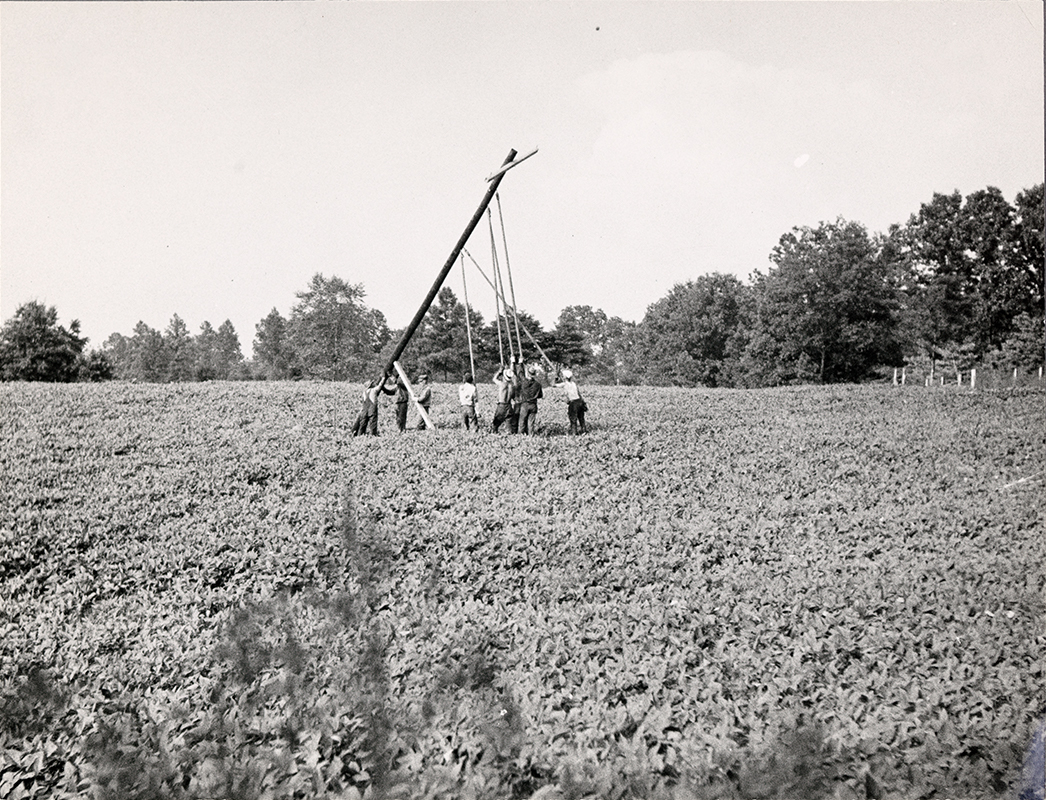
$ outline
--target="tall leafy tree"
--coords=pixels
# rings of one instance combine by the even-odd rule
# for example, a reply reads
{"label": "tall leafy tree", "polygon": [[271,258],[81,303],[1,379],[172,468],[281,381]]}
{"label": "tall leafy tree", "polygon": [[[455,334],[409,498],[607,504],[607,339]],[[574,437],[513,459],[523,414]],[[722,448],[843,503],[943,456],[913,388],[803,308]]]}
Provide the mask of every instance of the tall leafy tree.
{"label": "tall leafy tree", "polygon": [[200,330],[194,340],[195,365],[194,370],[195,378],[200,381],[215,380],[218,376],[217,333],[209,321],[204,321],[201,325]]}
{"label": "tall leafy tree", "polygon": [[296,294],[298,301],[292,310],[289,327],[290,340],[305,377],[334,380],[361,379],[376,355],[388,340],[390,332],[382,314],[367,308],[362,301],[365,294],[362,284],[351,284],[336,276],[328,278],[319,273],[313,276],[307,289]]}
{"label": "tall leafy tree", "polygon": [[238,335],[231,321],[226,319],[218,328],[215,338],[215,365],[217,378],[221,380],[229,380],[242,377],[243,372],[244,360]]}
{"label": "tall leafy tree", "polygon": [[782,237],[770,256],[776,267],[755,277],[756,318],[746,356],[761,383],[780,383],[813,380],[823,383],[860,381],[873,375],[876,366],[901,363],[901,352],[896,333],[896,299],[895,265],[883,256],[882,242],[873,241],[862,224],[839,219],[833,223],[821,223],[817,228],[799,227]]}
{"label": "tall leafy tree", "polygon": [[389,327],[385,315],[379,309],[368,309],[367,315],[370,323],[370,364],[367,368],[368,373],[384,367],[386,362],[380,355],[387,346],[393,342],[393,332]]}
{"label": "tall leafy tree", "polygon": [[615,384],[634,385],[640,383],[643,376],[639,329],[639,324],[612,315],[607,321],[602,349],[595,359],[593,366],[594,377],[601,381]]}
{"label": "tall leafy tree", "polygon": [[550,360],[565,367],[582,367],[591,363],[593,355],[585,333],[579,325],[569,317],[565,318],[561,315],[559,320],[553,330],[546,333],[547,346],[543,344],[546,354]]}
{"label": "tall leafy tree", "polygon": [[1012,330],[1012,319],[1022,311],[1020,296],[1025,289],[1020,284],[1020,270],[1014,270],[1008,247],[1013,240],[1014,210],[996,187],[990,187],[968,195],[963,208],[966,233],[968,237],[967,252],[972,263],[974,322],[973,340],[982,353],[999,348]]}
{"label": "tall leafy tree", "polygon": [[[618,317],[608,317],[602,309],[594,309],[588,305],[573,305],[564,308],[558,317],[556,326],[552,333],[553,339],[557,341],[565,329],[571,338],[581,334],[584,353],[578,353],[575,359],[569,359],[563,362],[587,367],[583,373],[583,381],[592,383],[635,384],[642,380],[639,341],[639,327],[633,322],[627,322]],[[554,343],[553,350],[559,352]],[[577,347],[576,341],[570,347]]]}
{"label": "tall leafy tree", "polygon": [[107,357],[112,365],[113,374],[117,379],[132,380],[133,352],[133,344],[131,338],[117,332],[113,332],[102,345],[102,351]]}
{"label": "tall leafy tree", "polygon": [[254,356],[263,376],[269,380],[278,380],[290,378],[300,374],[291,340],[288,322],[275,307],[256,325],[255,338],[253,344]]}
{"label": "tall leafy tree", "polygon": [[1014,219],[1009,246],[1010,257],[1014,271],[1014,281],[1019,286],[1015,294],[1023,306],[1021,312],[1033,317],[1042,312],[1044,307],[1044,290],[1046,286],[1046,236],[1043,231],[1046,224],[1046,206],[1044,202],[1044,184],[1040,183],[1019,193],[1014,200]]}
{"label": "tall leafy tree", "polygon": [[1015,368],[1030,372],[1044,365],[1044,347],[1046,347],[1046,326],[1043,314],[1031,315],[1023,313],[1014,318],[1014,331],[1003,345],[994,360],[999,365],[1009,369]]}
{"label": "tall leafy tree", "polygon": [[948,195],[937,193],[912,216],[904,227],[892,229],[891,234],[897,242],[897,249],[905,254],[912,278],[908,289],[906,327],[928,357],[933,359],[952,342],[962,342],[971,336],[974,300],[973,293],[973,267],[967,254],[965,226],[961,194],[956,191]]}
{"label": "tall leafy tree", "polygon": [[965,352],[973,362],[997,350],[1013,331],[1016,318],[1021,314],[1036,315],[1042,304],[1042,184],[1019,194],[1015,206],[1009,204],[995,186],[974,192],[964,199],[958,190],[949,195],[937,194],[904,224],[891,230],[891,236],[910,266],[912,279],[907,287],[906,328],[913,333],[921,351],[933,361],[945,353]]}
{"label": "tall leafy tree", "polygon": [[58,323],[57,309],[32,300],[20,306],[0,331],[0,376],[4,380],[63,382],[77,380],[79,368],[78,363],[88,340],[80,334],[79,321],[73,320],[67,329]]}
{"label": "tall leafy tree", "polygon": [[731,344],[742,331],[749,290],[734,275],[710,274],[676,286],[666,296],[649,307],[640,328],[640,344],[646,381],[652,383],[716,386],[729,382],[724,370],[728,358],[732,353]]}
{"label": "tall leafy tree", "polygon": [[589,305],[571,305],[562,309],[556,323],[556,330],[568,327],[579,332],[582,336],[586,347],[592,358],[599,356],[606,343],[608,322],[608,317],[602,309],[594,309]]}
{"label": "tall leafy tree", "polygon": [[166,380],[176,382],[195,380],[195,354],[192,336],[186,324],[179,315],[174,314],[163,336],[163,343],[167,358],[167,371]]}
{"label": "tall leafy tree", "polygon": [[80,357],[78,367],[78,380],[85,382],[98,382],[110,380],[115,376],[115,367],[108,355],[104,352],[93,349]]}
{"label": "tall leafy tree", "polygon": [[152,328],[140,320],[133,330],[133,334],[130,340],[130,362],[125,377],[130,380],[149,382],[161,382],[167,380],[169,375],[168,360],[168,353],[164,345],[163,335],[157,330]]}
{"label": "tall leafy tree", "polygon": [[[470,369],[469,345],[465,306],[458,299],[452,289],[445,286],[438,293],[435,301],[429,309],[419,334],[415,334],[412,344],[413,355],[422,367],[443,381],[456,381]],[[472,328],[474,353],[479,360],[477,370],[485,362],[491,359],[487,339],[483,332],[483,318],[478,312],[469,308],[469,323]],[[495,340],[492,360],[497,361],[497,345]]]}

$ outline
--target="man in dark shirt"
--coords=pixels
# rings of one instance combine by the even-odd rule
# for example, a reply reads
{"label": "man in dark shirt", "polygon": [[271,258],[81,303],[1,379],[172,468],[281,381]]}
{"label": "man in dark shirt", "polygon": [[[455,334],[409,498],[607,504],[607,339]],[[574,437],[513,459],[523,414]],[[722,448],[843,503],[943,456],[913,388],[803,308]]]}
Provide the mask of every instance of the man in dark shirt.
{"label": "man in dark shirt", "polygon": [[510,434],[518,434],[519,430],[520,406],[520,394],[524,370],[522,363],[517,360],[512,371],[512,376],[510,380],[509,399],[509,407],[507,419],[508,430]]}
{"label": "man in dark shirt", "polygon": [[538,400],[543,397],[542,387],[536,376],[538,371],[534,366],[528,369],[520,389],[520,408],[519,431],[523,434],[533,435],[536,431],[536,419],[538,407]]}
{"label": "man in dark shirt", "polygon": [[409,404],[410,399],[407,387],[401,378],[397,378],[396,385],[396,418],[397,426],[400,432],[405,432],[406,428]]}

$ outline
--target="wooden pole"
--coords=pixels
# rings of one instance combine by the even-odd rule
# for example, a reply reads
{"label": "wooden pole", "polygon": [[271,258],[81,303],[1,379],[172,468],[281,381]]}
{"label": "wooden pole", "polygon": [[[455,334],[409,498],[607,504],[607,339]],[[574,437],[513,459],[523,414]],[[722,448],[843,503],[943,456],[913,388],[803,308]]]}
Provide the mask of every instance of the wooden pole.
{"label": "wooden pole", "polygon": [[[496,287],[495,288],[495,307],[497,336],[499,349],[499,367],[503,369],[505,367],[504,348],[500,318],[501,314],[500,301]],[[494,244],[492,222],[490,228],[492,252],[492,257],[496,265],[496,254],[494,251]],[[487,212],[488,222],[491,220],[489,206]]]}
{"label": "wooden pole", "polygon": [[[496,243],[492,220],[492,212],[488,206],[487,213],[491,243],[492,269],[494,276],[494,287],[497,305],[503,293],[503,281],[496,247]],[[508,311],[504,308],[504,327],[509,346],[510,356],[510,364],[515,362],[515,350],[507,317]],[[497,322],[498,326],[499,346],[501,341],[502,324],[501,311],[499,309]],[[505,366],[502,358],[501,366]]]}
{"label": "wooden pole", "polygon": [[465,275],[465,271],[464,254],[461,257],[461,269],[463,285],[463,296],[465,307],[465,317],[467,333],[470,362],[470,372],[474,385],[476,378],[473,347],[470,318],[470,309],[467,292],[467,285]]}
{"label": "wooden pole", "polygon": [[425,422],[427,429],[435,430],[435,427],[424,408],[420,403],[413,390],[412,384],[409,381],[405,372],[401,367],[398,361],[394,361],[392,365],[407,389],[409,395],[414,402],[420,415]]}
{"label": "wooden pole", "polygon": [[385,367],[381,380],[383,382],[394,371],[394,364],[400,357],[420,324],[473,231],[496,192],[499,185],[505,174],[504,168],[513,163],[517,153],[516,149],[511,149],[503,164],[503,170],[493,176],[478,208],[464,230],[417,312],[407,327]]}
{"label": "wooden pole", "polygon": [[520,334],[520,327],[514,292],[513,282],[507,247],[507,242],[500,202],[499,194],[496,198],[503,241],[503,250],[506,264],[505,265],[509,280],[509,286],[512,299],[513,315],[515,323],[517,341],[521,362],[522,360],[522,346]]}

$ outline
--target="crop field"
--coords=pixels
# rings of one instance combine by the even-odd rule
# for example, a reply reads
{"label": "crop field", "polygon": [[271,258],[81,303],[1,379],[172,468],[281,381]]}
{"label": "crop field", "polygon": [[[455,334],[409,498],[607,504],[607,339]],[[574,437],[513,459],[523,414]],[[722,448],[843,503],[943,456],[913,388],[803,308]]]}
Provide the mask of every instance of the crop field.
{"label": "crop field", "polygon": [[[457,422],[455,386],[435,386],[437,431],[396,433],[390,407],[382,407],[379,438],[350,436],[362,387],[328,383],[0,386],[0,797],[183,798],[979,798],[1015,796],[1032,731],[1046,712],[1045,408],[1042,388],[973,393],[964,387],[810,387],[755,391],[587,387],[591,432],[565,436],[565,402],[546,396],[535,437],[466,433]],[[492,391],[481,387],[481,415],[490,420]]]}

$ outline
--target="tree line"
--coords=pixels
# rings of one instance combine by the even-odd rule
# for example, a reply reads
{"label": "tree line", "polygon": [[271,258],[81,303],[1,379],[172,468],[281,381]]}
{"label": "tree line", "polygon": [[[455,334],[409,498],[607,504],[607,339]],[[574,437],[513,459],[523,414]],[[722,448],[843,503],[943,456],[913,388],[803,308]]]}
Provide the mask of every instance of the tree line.
{"label": "tree line", "polygon": [[[1042,183],[1019,193],[1011,205],[994,186],[968,194],[936,194],[905,222],[871,234],[862,223],[840,219],[786,232],[770,254],[771,267],[745,281],[715,272],[677,285],[650,306],[641,322],[629,322],[582,304],[564,308],[550,331],[525,311],[487,321],[474,309],[467,309],[450,288],[443,287],[400,361],[412,372],[426,371],[437,381],[456,381],[476,363],[478,376],[486,378],[512,356],[583,368],[586,382],[694,386],[753,387],[800,383],[858,382],[877,378],[894,366],[963,370],[978,364],[1031,370],[1042,364],[1044,351],[1044,206]],[[364,286],[316,273],[285,317],[275,308],[255,326],[252,360],[244,359],[236,331],[228,319],[216,329],[207,321],[194,336],[177,314],[162,333],[139,321],[130,337],[114,332],[99,350],[87,351],[76,320],[67,329],[57,324],[57,311],[34,302],[23,305],[0,331],[0,375],[5,380],[99,380],[180,381],[260,379],[364,380],[379,375],[402,332],[390,329],[382,312],[366,307]]]}

